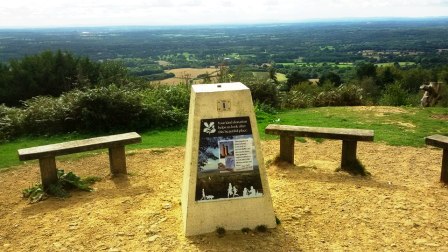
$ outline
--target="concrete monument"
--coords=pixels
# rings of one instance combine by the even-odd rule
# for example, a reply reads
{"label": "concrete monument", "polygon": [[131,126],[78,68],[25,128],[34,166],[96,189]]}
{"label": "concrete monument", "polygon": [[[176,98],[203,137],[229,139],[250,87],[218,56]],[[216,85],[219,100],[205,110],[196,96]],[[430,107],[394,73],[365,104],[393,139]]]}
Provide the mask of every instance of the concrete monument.
{"label": "concrete monument", "polygon": [[191,92],[183,184],[182,197],[183,229],[187,236],[213,232],[218,226],[230,230],[239,230],[243,228],[254,228],[259,225],[265,225],[269,228],[273,228],[276,224],[268,182],[266,175],[254,110],[250,90],[241,83],[211,84],[193,85]]}

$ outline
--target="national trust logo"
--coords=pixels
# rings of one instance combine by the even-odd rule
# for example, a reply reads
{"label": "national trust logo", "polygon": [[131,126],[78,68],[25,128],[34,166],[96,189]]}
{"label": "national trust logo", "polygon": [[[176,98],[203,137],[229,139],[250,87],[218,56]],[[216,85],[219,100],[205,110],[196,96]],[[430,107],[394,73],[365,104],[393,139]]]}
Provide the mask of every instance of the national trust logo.
{"label": "national trust logo", "polygon": [[215,133],[216,131],[214,124],[214,122],[209,122],[211,123],[204,122],[204,124],[205,128],[204,128],[203,132],[209,134],[209,135]]}

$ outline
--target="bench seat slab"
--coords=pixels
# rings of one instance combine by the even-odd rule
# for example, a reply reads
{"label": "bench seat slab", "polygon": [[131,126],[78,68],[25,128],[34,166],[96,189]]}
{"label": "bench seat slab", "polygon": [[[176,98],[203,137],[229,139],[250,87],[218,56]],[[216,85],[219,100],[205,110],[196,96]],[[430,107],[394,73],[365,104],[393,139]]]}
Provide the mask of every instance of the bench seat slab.
{"label": "bench seat slab", "polygon": [[127,133],[109,136],[97,137],[88,139],[71,141],[67,142],[60,143],[41,146],[28,148],[18,150],[19,158],[22,161],[37,159],[44,157],[58,156],[93,150],[117,147],[129,144],[137,143],[141,143],[141,136],[135,132],[130,132],[132,133]]}
{"label": "bench seat slab", "polygon": [[428,146],[429,145],[445,149],[448,149],[448,138],[447,136],[439,135],[432,135],[425,138],[425,142]]}
{"label": "bench seat slab", "polygon": [[288,135],[298,137],[302,137],[321,138],[342,140],[355,141],[374,141],[374,130],[355,129],[335,128],[314,127],[302,126],[281,125],[275,124],[269,124],[265,129],[265,133],[273,135]]}

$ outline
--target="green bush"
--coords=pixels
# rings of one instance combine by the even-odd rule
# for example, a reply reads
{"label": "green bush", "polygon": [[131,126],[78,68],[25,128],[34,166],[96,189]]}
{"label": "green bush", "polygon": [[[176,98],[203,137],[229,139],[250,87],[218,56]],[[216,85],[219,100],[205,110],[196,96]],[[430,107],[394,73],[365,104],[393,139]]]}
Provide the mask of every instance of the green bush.
{"label": "green bush", "polygon": [[278,93],[277,86],[272,80],[269,80],[265,81],[248,81],[244,84],[250,89],[253,101],[257,103],[261,103],[269,105],[273,107],[274,107],[278,106],[279,102],[279,98]]}
{"label": "green bush", "polygon": [[15,136],[19,135],[20,129],[19,127],[22,116],[21,115],[21,110],[17,108],[10,108],[2,104],[0,104],[0,142],[5,141],[9,139],[13,136]]}
{"label": "green bush", "polygon": [[382,105],[393,106],[401,106],[410,105],[411,101],[411,97],[408,91],[403,88],[401,82],[394,82],[394,83],[387,86],[386,87],[380,100],[380,104]]}
{"label": "green bush", "polygon": [[441,98],[437,104],[437,106],[448,107],[448,85],[446,83],[442,83],[441,86],[440,94]]}
{"label": "green bush", "polygon": [[58,98],[39,96],[27,100],[23,103],[23,107],[20,113],[21,115],[21,119],[18,126],[24,134],[33,135],[40,135],[45,134],[67,132],[67,125],[72,125],[67,121],[71,108],[72,110],[71,104],[67,104],[62,97]]}
{"label": "green bush", "polygon": [[24,102],[22,108],[10,108],[4,105],[0,105],[0,142],[23,135],[41,135],[63,133],[76,131],[83,132],[113,132],[127,130],[142,130],[163,127],[176,127],[185,126],[188,116],[190,88],[183,86],[160,86],[143,89],[112,86],[83,90],[76,90],[65,93],[58,98],[48,97],[35,97]]}
{"label": "green bush", "polygon": [[[145,108],[145,112],[146,116],[143,120],[146,118],[152,118],[157,126],[158,127],[175,127],[185,125],[187,121],[189,108],[190,90],[188,86],[182,85],[167,86],[161,85],[163,86],[156,86],[149,90],[145,91],[143,101]],[[156,115],[155,117],[150,115]]]}
{"label": "green bush", "polygon": [[106,87],[102,87],[85,91],[79,94],[77,101],[73,105],[70,118],[75,122],[79,122],[78,129],[84,131],[111,131],[137,128],[143,109],[141,101],[141,97],[137,91],[135,91],[119,88],[113,85]]}

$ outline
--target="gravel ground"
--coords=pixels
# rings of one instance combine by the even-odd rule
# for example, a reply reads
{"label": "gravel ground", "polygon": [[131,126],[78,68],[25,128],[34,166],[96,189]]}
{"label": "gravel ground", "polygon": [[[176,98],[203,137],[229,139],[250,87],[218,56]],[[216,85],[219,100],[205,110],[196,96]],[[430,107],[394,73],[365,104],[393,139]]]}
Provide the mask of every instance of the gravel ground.
{"label": "gravel ground", "polygon": [[309,140],[305,143],[296,142],[295,166],[273,162],[279,150],[279,140],[262,142],[275,212],[282,224],[264,233],[255,232],[227,231],[223,237],[218,237],[215,233],[185,238],[181,230],[181,211],[180,200],[183,168],[184,148],[151,149],[127,152],[129,175],[112,178],[108,175],[108,158],[106,152],[78,159],[64,159],[58,161],[58,167],[81,176],[98,176],[104,178],[95,184],[93,192],[73,192],[71,197],[66,199],[51,198],[35,204],[30,204],[21,197],[21,191],[40,181],[38,162],[31,162],[0,173],[0,251],[448,251],[448,188],[439,182],[442,150],[433,148],[394,147],[379,143],[358,143],[358,156],[372,176],[368,177],[352,176],[343,172],[335,172],[340,162],[341,142],[329,140],[319,143]]}

